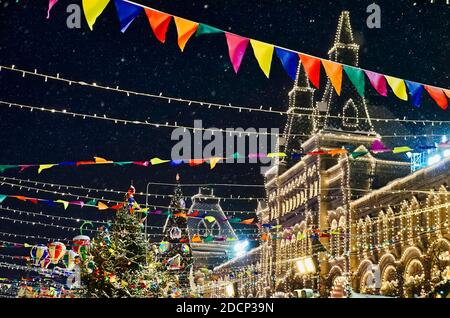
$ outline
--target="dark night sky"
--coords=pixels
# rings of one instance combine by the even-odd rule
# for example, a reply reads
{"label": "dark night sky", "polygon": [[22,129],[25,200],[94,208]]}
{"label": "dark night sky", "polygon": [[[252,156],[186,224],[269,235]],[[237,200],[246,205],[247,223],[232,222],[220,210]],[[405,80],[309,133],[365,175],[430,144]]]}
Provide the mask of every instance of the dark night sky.
{"label": "dark night sky", "polygon": [[[124,34],[120,33],[114,5],[110,4],[90,32],[83,16],[82,29],[68,29],[65,22],[67,15],[64,10],[68,4],[82,2],[61,0],[53,9],[51,19],[46,21],[47,0],[0,1],[0,63],[51,74],[60,73],[62,77],[141,91],[222,103],[230,103],[253,107],[264,105],[279,110],[287,109],[287,93],[293,85],[274,55],[270,80],[263,75],[249,47],[237,76],[232,69],[223,35],[206,36],[189,41],[183,54],[176,44],[176,30],[173,22],[169,28],[166,44],[162,45],[155,39],[144,14],[138,17]],[[448,5],[426,1],[376,1],[382,8],[382,29],[368,29],[365,23],[367,17],[366,6],[374,1],[283,1],[275,0],[253,1],[156,1],[137,1],[172,14],[208,24],[245,36],[323,57],[333,41],[338,16],[343,9],[350,10],[354,33],[361,46],[360,67],[415,81],[449,88],[448,62],[449,38]],[[79,119],[1,107],[0,164],[17,164],[88,160],[96,155],[116,161],[147,160],[153,156],[168,157],[174,142],[170,141],[171,130]],[[210,109],[123,95],[50,81],[46,84],[42,80],[3,70],[0,74],[0,99],[30,105],[69,109],[75,112],[105,114],[114,117],[178,123],[191,126],[194,119],[202,119],[205,127],[281,127],[285,124],[282,116]],[[145,169],[137,166],[111,167],[53,168],[39,175],[34,168],[19,174],[15,171],[4,175],[47,182],[126,190],[132,180],[138,191],[145,191],[146,182],[173,182],[176,173],[181,172],[183,183],[249,183],[262,185],[263,181],[257,164],[219,165],[211,172],[208,166],[177,168],[166,166]],[[414,109],[407,103],[391,98],[380,98],[370,91],[371,113],[388,113],[400,117],[450,120],[448,112],[443,112],[426,96],[420,109]],[[42,227],[30,227],[0,220],[0,231],[72,238],[74,233]],[[73,207],[66,210],[44,209],[48,213],[98,219],[107,217],[94,209]],[[259,189],[221,188],[216,190],[217,195],[263,196]],[[47,195],[1,186],[0,192],[51,198]],[[3,205],[30,211],[44,211],[30,204],[5,201]],[[224,209],[254,209],[256,205],[224,203]],[[153,186],[150,190],[155,193],[171,193],[173,188]],[[402,127],[410,133],[422,132],[424,127]],[[7,238],[0,235],[0,239],[23,242],[21,238]],[[189,187],[184,193],[191,195],[197,190]],[[9,217],[18,218],[17,214],[1,211]],[[169,204],[168,200],[159,200],[153,204]],[[0,250],[1,254],[17,252]],[[120,198],[109,194],[110,200]]]}

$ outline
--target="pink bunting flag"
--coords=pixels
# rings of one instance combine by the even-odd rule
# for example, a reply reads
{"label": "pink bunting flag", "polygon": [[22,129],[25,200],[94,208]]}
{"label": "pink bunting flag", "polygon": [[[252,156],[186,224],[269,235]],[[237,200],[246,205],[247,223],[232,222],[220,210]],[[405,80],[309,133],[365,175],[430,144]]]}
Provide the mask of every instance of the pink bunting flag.
{"label": "pink bunting flag", "polygon": [[231,34],[226,32],[225,34],[227,41],[229,52],[230,59],[236,74],[237,74],[247,47],[249,42],[249,39],[237,35]]}
{"label": "pink bunting flag", "polygon": [[385,77],[381,74],[376,73],[371,71],[365,70],[365,72],[371,84],[378,93],[383,96],[387,96],[387,88],[386,81]]}
{"label": "pink bunting flag", "polygon": [[53,7],[58,1],[59,0],[49,0],[49,2],[47,14],[47,19],[51,18],[50,17],[50,12]]}
{"label": "pink bunting flag", "polygon": [[34,165],[21,165],[19,166],[20,168],[19,172],[22,172],[27,169],[33,166]]}
{"label": "pink bunting flag", "polygon": [[149,166],[149,162],[147,161],[142,162],[134,161],[133,164],[138,165],[144,166],[147,167]]}
{"label": "pink bunting flag", "polygon": [[266,154],[258,153],[250,153],[248,156],[248,158],[264,158],[268,156]]}
{"label": "pink bunting flag", "polygon": [[389,152],[392,150],[389,148],[385,147],[385,145],[380,141],[382,140],[376,140],[372,143],[370,151],[371,150],[374,153],[380,153]]}
{"label": "pink bunting flag", "polygon": [[82,201],[70,201],[69,204],[73,205],[77,205],[83,207],[85,203]]}

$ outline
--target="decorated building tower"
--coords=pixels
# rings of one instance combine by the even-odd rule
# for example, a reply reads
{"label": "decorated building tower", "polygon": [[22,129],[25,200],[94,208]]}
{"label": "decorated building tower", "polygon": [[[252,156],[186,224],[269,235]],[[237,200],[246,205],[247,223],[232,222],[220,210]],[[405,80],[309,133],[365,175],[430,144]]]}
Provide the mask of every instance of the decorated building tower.
{"label": "decorated building tower", "polygon": [[[272,290],[289,292],[298,288],[313,288],[327,294],[336,277],[348,274],[350,268],[348,235],[351,218],[348,207],[351,200],[361,195],[361,191],[367,191],[382,186],[394,178],[406,175],[410,169],[408,163],[377,158],[367,152],[372,143],[380,137],[375,133],[369,114],[366,101],[361,91],[357,90],[345,74],[353,70],[350,66],[358,66],[359,45],[355,43],[350,23],[349,12],[345,11],[340,14],[334,42],[328,53],[330,62],[345,63],[342,79],[342,88],[338,94],[328,75],[321,101],[314,101],[314,89],[310,84],[311,76],[308,72],[306,58],[299,64],[296,79],[292,90],[289,94],[289,114],[283,135],[284,145],[280,145],[287,153],[300,152],[301,159],[280,161],[265,173],[265,182],[267,201],[258,211],[258,217],[262,222],[277,225],[279,229],[270,231],[272,238],[262,244],[262,267],[266,274],[265,279]],[[311,257],[317,268],[313,275],[299,274],[295,260],[303,257]],[[341,240],[335,236],[310,234],[332,230],[340,233]],[[309,155],[310,152],[328,151],[333,149],[337,152],[333,155]],[[347,150],[365,154],[357,159],[346,153]],[[321,83],[317,82],[313,84],[318,88]],[[322,67],[321,76],[326,76]],[[321,67],[327,62],[320,61]],[[301,137],[308,134],[309,138]]]}

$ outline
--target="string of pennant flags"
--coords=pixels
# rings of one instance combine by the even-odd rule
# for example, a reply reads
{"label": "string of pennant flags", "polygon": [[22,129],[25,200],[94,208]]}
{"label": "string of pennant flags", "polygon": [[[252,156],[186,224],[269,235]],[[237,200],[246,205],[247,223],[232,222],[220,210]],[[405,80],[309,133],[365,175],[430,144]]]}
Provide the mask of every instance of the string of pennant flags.
{"label": "string of pennant flags", "polygon": [[443,142],[435,144],[424,145],[414,148],[407,146],[399,146],[391,148],[387,147],[379,140],[375,140],[368,151],[350,151],[348,146],[326,150],[320,149],[308,152],[295,152],[288,154],[284,152],[266,153],[251,153],[246,156],[241,155],[237,152],[229,157],[216,157],[197,159],[176,160],[166,159],[162,159],[155,157],[147,161],[114,161],[99,157],[94,157],[94,160],[88,161],[77,161],[43,164],[14,164],[0,165],[0,174],[10,169],[19,168],[19,173],[33,167],[38,167],[38,173],[57,166],[64,167],[77,167],[91,165],[114,165],[118,166],[133,165],[144,167],[153,166],[163,164],[169,164],[172,166],[178,166],[184,163],[192,167],[208,163],[211,170],[215,168],[218,163],[231,159],[247,158],[251,159],[260,158],[280,158],[289,157],[292,159],[299,159],[306,155],[314,156],[315,155],[330,155],[332,156],[349,154],[354,159],[367,155],[370,152],[375,154],[382,153],[392,153],[396,154],[408,152],[431,150],[441,148],[450,148],[450,141]]}
{"label": "string of pennant flags", "polygon": [[[344,72],[361,96],[365,95],[366,77],[377,93],[382,96],[387,96],[389,86],[397,98],[406,101],[410,100],[413,106],[420,107],[424,89],[441,109],[447,109],[450,96],[450,90],[403,79],[328,60],[317,57],[311,55],[242,36],[202,23],[196,22],[157,10],[129,0],[114,0],[120,24],[121,33],[125,32],[138,15],[144,11],[156,39],[165,44],[167,31],[172,20],[174,21],[177,31],[179,48],[183,52],[189,40],[195,35],[195,37],[205,35],[224,34],[228,47],[229,58],[236,74],[238,72],[249,43],[253,50],[254,55],[261,69],[267,78],[269,78],[273,56],[275,52],[287,74],[295,81],[296,71],[299,63],[302,64],[311,83],[318,89],[321,75],[321,68],[323,68],[337,94],[341,93]],[[91,30],[97,19],[109,4],[110,0],[83,0],[82,4],[86,20]],[[59,0],[50,0],[47,18],[49,18],[51,9]]]}

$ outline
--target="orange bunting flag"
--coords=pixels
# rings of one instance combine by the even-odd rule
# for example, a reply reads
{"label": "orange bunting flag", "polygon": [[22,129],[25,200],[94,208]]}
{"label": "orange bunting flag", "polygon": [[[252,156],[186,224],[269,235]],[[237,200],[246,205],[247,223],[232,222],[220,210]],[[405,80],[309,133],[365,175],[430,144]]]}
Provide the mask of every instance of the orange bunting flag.
{"label": "orange bunting flag", "polygon": [[342,64],[341,64],[326,60],[322,60],[322,64],[329,79],[335,90],[338,96],[339,94],[340,96],[342,85]]}
{"label": "orange bunting flag", "polygon": [[342,148],[338,148],[336,149],[332,149],[328,151],[328,154],[332,155],[333,157],[339,154],[346,154],[347,152],[347,150]]}
{"label": "orange bunting flag", "polygon": [[16,196],[11,196],[17,199],[22,201],[26,201],[27,199],[27,197],[18,195],[14,195]]}
{"label": "orange bunting flag", "polygon": [[424,87],[427,91],[429,95],[430,95],[440,108],[445,109],[443,110],[447,109],[448,105],[448,101],[443,91],[439,88],[431,86],[425,85],[424,86]]}
{"label": "orange bunting flag", "polygon": [[107,210],[109,207],[105,204],[102,202],[98,202],[97,206],[98,210]]}
{"label": "orange bunting flag", "polygon": [[202,240],[199,235],[196,234],[192,236],[191,242],[194,243],[201,243],[202,241]]}
{"label": "orange bunting flag", "polygon": [[267,233],[263,233],[261,236],[261,240],[263,241],[267,241],[268,239],[268,234]]}
{"label": "orange bunting flag", "polygon": [[192,21],[177,17],[174,17],[178,35],[178,44],[182,52],[183,52],[186,44],[190,38],[196,31],[198,27],[198,23]]}
{"label": "orange bunting flag", "polygon": [[447,97],[450,98],[450,90],[448,89],[444,89],[444,92]]}
{"label": "orange bunting flag", "polygon": [[145,7],[145,12],[149,21],[151,27],[153,31],[155,36],[161,43],[165,43],[166,35],[172,16],[165,13],[146,8]]}
{"label": "orange bunting flag", "polygon": [[316,88],[319,88],[320,78],[320,59],[310,56],[299,53],[299,56],[302,64],[307,74],[309,79]]}
{"label": "orange bunting flag", "polygon": [[252,219],[247,219],[240,222],[238,223],[242,224],[246,224],[248,225],[253,223],[254,222],[254,218],[250,218]]}
{"label": "orange bunting flag", "polygon": [[187,218],[187,217],[186,213],[177,213],[173,215],[176,217],[178,217]]}
{"label": "orange bunting flag", "polygon": [[103,158],[99,157],[94,157],[96,165],[97,164],[106,164],[113,163],[113,161],[109,161]]}
{"label": "orange bunting flag", "polygon": [[384,77],[385,77],[389,85],[394,93],[398,98],[403,100],[406,101],[408,100],[408,94],[407,94],[405,82],[401,79],[385,75]]}
{"label": "orange bunting flag", "polygon": [[260,67],[268,79],[270,73],[272,58],[274,49],[273,45],[268,44],[266,43],[251,39],[250,42],[254,52],[254,54],[257,60]]}

